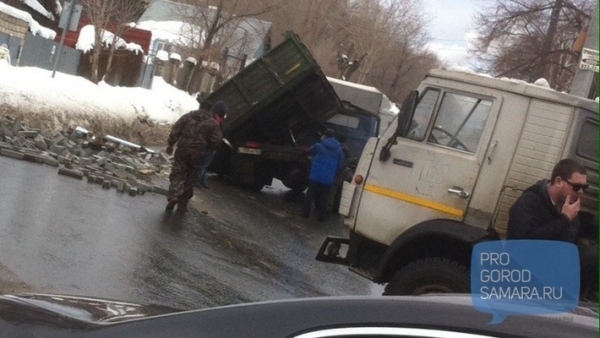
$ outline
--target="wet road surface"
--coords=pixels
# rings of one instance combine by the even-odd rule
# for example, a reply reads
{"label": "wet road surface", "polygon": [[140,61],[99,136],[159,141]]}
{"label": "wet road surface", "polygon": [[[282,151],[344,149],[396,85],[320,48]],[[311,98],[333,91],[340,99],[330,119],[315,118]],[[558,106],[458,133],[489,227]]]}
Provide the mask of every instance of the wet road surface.
{"label": "wet road surface", "polygon": [[153,303],[184,309],[191,309],[255,301],[334,295],[354,295],[381,294],[382,288],[351,272],[345,267],[314,261],[316,253],[326,235],[346,236],[346,230],[337,216],[322,224],[299,217],[301,196],[293,196],[283,187],[265,187],[262,192],[251,192],[235,187],[216,177],[209,177],[209,189],[197,189],[191,204],[191,211],[185,214],[164,212],[165,196],[149,193],[134,197],[112,190],[104,190],[98,185],[59,175],[56,168],[0,157],[0,293],[36,292],[91,296],[143,303]]}

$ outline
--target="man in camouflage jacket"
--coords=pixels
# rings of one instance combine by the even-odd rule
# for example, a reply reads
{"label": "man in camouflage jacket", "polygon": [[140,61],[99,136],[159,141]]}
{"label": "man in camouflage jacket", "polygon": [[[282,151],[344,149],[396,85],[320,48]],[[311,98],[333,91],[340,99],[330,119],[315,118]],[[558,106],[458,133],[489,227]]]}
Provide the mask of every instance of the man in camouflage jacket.
{"label": "man in camouflage jacket", "polygon": [[187,212],[187,205],[193,194],[193,188],[196,182],[198,175],[199,166],[208,151],[217,148],[222,139],[222,133],[217,123],[212,117],[209,112],[211,105],[208,101],[203,101],[200,105],[200,109],[184,114],[173,126],[168,139],[168,146],[166,150],[168,155],[173,155],[173,146],[177,144],[170,176],[170,182],[169,191],[167,196],[168,202],[166,209],[170,211],[178,204],[178,211]]}

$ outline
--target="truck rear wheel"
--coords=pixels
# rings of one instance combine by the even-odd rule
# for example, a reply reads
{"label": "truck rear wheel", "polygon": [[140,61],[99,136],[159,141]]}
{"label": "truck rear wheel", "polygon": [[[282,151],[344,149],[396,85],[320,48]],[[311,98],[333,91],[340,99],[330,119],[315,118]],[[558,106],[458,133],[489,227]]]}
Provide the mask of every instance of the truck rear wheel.
{"label": "truck rear wheel", "polygon": [[390,280],[386,286],[383,295],[417,295],[431,293],[470,293],[470,275],[467,269],[463,265],[445,258],[436,257],[432,258],[421,259],[411,263],[398,271]]}

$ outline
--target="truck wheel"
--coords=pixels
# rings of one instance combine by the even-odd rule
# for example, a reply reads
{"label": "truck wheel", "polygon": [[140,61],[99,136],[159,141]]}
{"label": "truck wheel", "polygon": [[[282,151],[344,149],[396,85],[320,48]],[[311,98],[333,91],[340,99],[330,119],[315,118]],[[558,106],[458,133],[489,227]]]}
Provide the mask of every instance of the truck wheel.
{"label": "truck wheel", "polygon": [[397,272],[390,280],[386,286],[383,295],[417,295],[431,293],[470,293],[470,273],[463,265],[445,258],[436,257],[417,260],[409,264]]}

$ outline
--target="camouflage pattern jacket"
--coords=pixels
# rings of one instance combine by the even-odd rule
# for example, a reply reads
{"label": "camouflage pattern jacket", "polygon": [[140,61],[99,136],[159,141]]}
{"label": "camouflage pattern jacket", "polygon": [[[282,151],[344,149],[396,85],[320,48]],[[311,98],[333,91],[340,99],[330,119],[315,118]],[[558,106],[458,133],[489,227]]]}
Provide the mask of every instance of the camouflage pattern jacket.
{"label": "camouflage pattern jacket", "polygon": [[222,134],[217,122],[213,119],[208,111],[204,110],[196,110],[183,115],[179,119],[173,126],[168,139],[168,145],[172,147],[176,143],[179,148],[195,148],[207,150],[217,149],[222,139]]}

